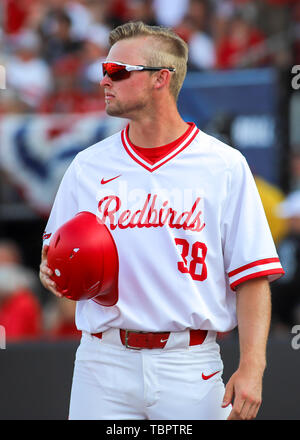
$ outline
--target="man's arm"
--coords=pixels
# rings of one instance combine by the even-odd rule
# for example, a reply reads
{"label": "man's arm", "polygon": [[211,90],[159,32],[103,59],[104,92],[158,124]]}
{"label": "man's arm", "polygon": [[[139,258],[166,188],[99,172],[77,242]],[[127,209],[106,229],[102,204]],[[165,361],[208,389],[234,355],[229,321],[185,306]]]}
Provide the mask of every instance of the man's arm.
{"label": "man's arm", "polygon": [[227,420],[250,420],[256,417],[258,411],[261,404],[262,394],[262,383],[263,375],[266,365],[266,348],[270,325],[271,315],[271,299],[269,281],[264,277],[247,281],[241,284],[237,288],[237,314],[239,338],[240,350],[240,360],[238,369],[231,377],[227,384],[224,397],[223,406],[226,406],[233,402],[232,410]]}

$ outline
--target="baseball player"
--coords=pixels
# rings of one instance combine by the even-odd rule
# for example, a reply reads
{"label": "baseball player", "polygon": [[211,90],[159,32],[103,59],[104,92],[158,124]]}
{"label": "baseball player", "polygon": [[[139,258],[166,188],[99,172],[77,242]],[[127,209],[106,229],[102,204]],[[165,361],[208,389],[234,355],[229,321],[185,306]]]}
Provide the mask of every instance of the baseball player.
{"label": "baseball player", "polygon": [[[89,212],[97,216],[111,233],[118,252],[118,286],[112,306],[104,306],[91,299],[78,301],[76,305],[76,325],[83,334],[76,355],[69,411],[69,419],[230,419],[252,419],[256,417],[261,401],[262,379],[266,364],[265,352],[270,322],[270,282],[280,277],[284,272],[278,258],[254,180],[245,159],[239,151],[202,132],[195,124],[182,119],[175,103],[186,74],[188,52],[187,45],[169,29],[149,26],[137,22],[120,25],[109,34],[111,47],[103,66],[101,85],[104,89],[107,114],[128,119],[128,125],[121,131],[79,153],[66,172],[59,188],[46,229],[40,271],[41,282],[57,296],[61,296],[53,279],[53,271],[47,266],[47,254],[51,237],[60,227],[80,212]],[[217,332],[228,332],[237,326],[239,333],[240,355],[239,367],[224,387],[222,379],[223,364],[216,338]]]}

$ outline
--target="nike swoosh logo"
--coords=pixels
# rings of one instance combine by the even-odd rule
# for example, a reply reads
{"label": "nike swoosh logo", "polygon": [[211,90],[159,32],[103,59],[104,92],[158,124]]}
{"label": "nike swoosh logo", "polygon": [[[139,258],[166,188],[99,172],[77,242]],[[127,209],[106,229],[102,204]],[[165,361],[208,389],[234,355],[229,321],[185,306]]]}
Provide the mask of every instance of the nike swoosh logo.
{"label": "nike swoosh logo", "polygon": [[217,371],[211,374],[206,376],[206,375],[203,374],[205,373],[202,373],[202,378],[203,380],[207,380],[209,379],[218,373],[219,373],[220,369],[219,371]]}
{"label": "nike swoosh logo", "polygon": [[167,339],[161,339],[160,342],[163,343],[168,341],[168,337]]}
{"label": "nike swoosh logo", "polygon": [[116,179],[122,175],[119,175],[110,179],[106,180],[103,178],[102,177],[101,184],[105,184]]}

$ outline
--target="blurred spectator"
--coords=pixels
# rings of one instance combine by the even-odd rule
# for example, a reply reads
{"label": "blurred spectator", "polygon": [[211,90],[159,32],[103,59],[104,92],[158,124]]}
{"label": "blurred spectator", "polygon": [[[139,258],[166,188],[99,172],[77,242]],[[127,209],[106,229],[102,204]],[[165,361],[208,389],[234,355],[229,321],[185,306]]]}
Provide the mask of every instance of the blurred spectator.
{"label": "blurred spectator", "polygon": [[3,11],[4,21],[4,25],[5,33],[11,35],[18,33],[23,27],[28,15],[29,10],[34,2],[34,0],[5,0],[6,5],[5,6],[5,11]]}
{"label": "blurred spectator", "polygon": [[[126,0],[118,0],[120,1],[112,0],[103,0],[99,2],[99,0],[88,0],[84,2],[85,6],[88,10],[91,18],[92,24],[100,24],[104,26],[111,27],[110,19],[116,6],[116,3],[120,3],[121,7],[126,5]],[[123,8],[125,11],[124,7]]]}
{"label": "blurred spectator", "polygon": [[233,16],[235,12],[235,8],[234,1],[230,0],[214,0],[214,9],[213,13],[211,17],[211,23],[214,42],[216,47],[218,47],[220,43],[226,37],[228,29],[228,25],[229,21]]}
{"label": "blurred spectator", "polygon": [[[76,303],[65,298],[59,299],[50,294],[50,298],[42,304],[38,297],[38,287],[40,283],[36,273],[23,265],[23,259],[19,246],[12,240],[4,239],[0,241],[0,324],[5,328],[6,338],[7,342],[29,340],[40,338],[61,339],[80,337],[81,333],[76,329],[74,317]],[[46,291],[42,294],[50,293]]]}
{"label": "blurred spectator", "polygon": [[81,40],[72,34],[72,20],[66,11],[58,9],[59,10],[49,10],[40,25],[40,29],[44,42],[44,51],[43,49],[44,56],[48,63],[53,63],[65,55],[78,54],[82,46]]}
{"label": "blurred spectator", "polygon": [[59,299],[55,297],[52,306],[48,307],[47,312],[47,322],[44,336],[52,340],[57,339],[76,339],[81,337],[81,332],[77,330],[75,323],[75,311],[76,303],[73,301],[66,298],[59,298]]}
{"label": "blurred spectator", "polygon": [[272,288],[273,316],[274,330],[285,330],[290,332],[292,326],[298,323],[300,316],[297,316],[297,307],[300,303],[300,190],[291,193],[278,207],[277,214],[288,221],[288,234],[280,243],[278,247],[278,254],[285,272],[285,276],[275,282]]}
{"label": "blurred spectator", "polygon": [[[93,18],[90,11],[86,6],[89,1],[83,0],[71,1],[69,0],[66,4],[64,9],[71,21],[71,26],[70,33],[73,39],[79,41],[84,39],[85,35],[93,21]],[[106,2],[103,0],[97,3],[102,4]]]}
{"label": "blurred spectator", "polygon": [[292,17],[292,4],[294,0],[290,1],[267,0],[259,3],[258,13],[255,21],[267,37],[265,47],[266,52],[269,58],[269,63],[280,68],[289,68],[291,63],[293,63],[293,41],[295,37],[294,32],[294,20]]}
{"label": "blurred spectator", "polygon": [[44,60],[40,57],[40,41],[38,36],[35,32],[29,31],[25,31],[19,34],[13,45],[14,53],[7,59],[6,66],[7,87],[13,89],[17,93],[20,100],[27,106],[29,110],[33,109],[39,105],[44,96],[48,94],[52,86],[52,77],[48,66]]}
{"label": "blurred spectator", "polygon": [[[227,69],[249,67],[256,67],[265,63],[265,60],[258,57],[257,58],[253,56],[253,49],[261,50],[261,47],[265,40],[263,33],[245,19],[241,13],[237,13],[228,21],[225,37],[218,42],[218,46],[216,47],[217,55],[217,68],[222,69]],[[251,52],[251,58],[250,55],[250,50]]]}
{"label": "blurred spectator", "polygon": [[81,64],[81,63],[78,57],[70,56],[65,56],[53,63],[52,69],[54,82],[53,92],[44,98],[39,108],[39,112],[46,113],[74,113],[81,112],[81,108],[83,97],[83,95],[78,86],[78,74]]}
{"label": "blurred spectator", "polygon": [[34,293],[31,289],[32,280],[29,275],[29,272],[25,270],[19,264],[4,264],[0,266],[0,325],[4,326],[7,342],[14,342],[35,339],[41,336],[42,332],[42,312],[41,307]]}
{"label": "blurred spectator", "polygon": [[89,31],[86,35],[83,45],[82,58],[82,69],[80,75],[80,81],[83,88],[86,89],[94,88],[94,84],[97,83],[97,89],[101,88],[99,84],[101,77],[101,67],[100,62],[105,59],[108,52],[108,48],[109,44],[108,40],[109,36],[109,28],[99,24],[95,25],[91,26]]}
{"label": "blurred spectator", "polygon": [[212,38],[209,34],[208,22],[210,24],[208,6],[206,1],[200,0],[190,0],[189,7],[187,13],[180,24],[175,27],[175,32],[179,35],[188,43],[189,49],[189,57],[188,66],[189,70],[203,70],[215,68],[216,59],[215,46]]}
{"label": "blurred spectator", "polygon": [[127,0],[127,7],[124,16],[125,21],[142,21],[146,24],[151,25],[157,25],[157,22],[155,16],[153,5],[153,0]]}
{"label": "blurred spectator", "polygon": [[209,32],[211,25],[211,15],[210,4],[208,0],[190,0],[186,16],[187,15],[193,20],[196,27],[199,31]]}
{"label": "blurred spectator", "polygon": [[26,279],[28,288],[33,291],[36,295],[40,294],[39,288],[40,286],[40,282],[36,273],[30,268],[25,266],[22,251],[18,244],[14,240],[5,238],[0,240],[0,267],[8,265],[13,265],[18,266],[22,268],[22,273],[26,275]]}
{"label": "blurred spectator", "polygon": [[[114,28],[115,27],[125,22],[125,18],[127,15],[127,0],[106,0],[100,4],[104,3],[106,9],[104,13],[106,15],[105,19],[107,24]],[[94,6],[94,9],[100,6],[98,0],[91,0],[91,2]],[[95,21],[99,22],[98,15],[94,13]],[[104,12],[101,12],[102,17]],[[88,7],[91,9],[91,6]]]}
{"label": "blurred spectator", "polygon": [[[44,113],[80,113],[103,110],[105,105],[103,93],[99,86],[100,76],[100,60],[98,63],[98,84],[96,84],[94,88],[85,92],[83,87],[80,87],[80,76],[82,72],[83,66],[82,60],[77,57],[67,56],[57,61],[53,66],[53,75],[55,79],[53,93],[45,97],[39,108],[39,112]],[[90,81],[92,85],[91,78],[87,77]]]}
{"label": "blurred spectator", "polygon": [[20,265],[22,261],[21,251],[15,242],[11,240],[5,239],[4,240],[0,240],[0,268],[2,265],[11,264],[9,265],[14,264]]}

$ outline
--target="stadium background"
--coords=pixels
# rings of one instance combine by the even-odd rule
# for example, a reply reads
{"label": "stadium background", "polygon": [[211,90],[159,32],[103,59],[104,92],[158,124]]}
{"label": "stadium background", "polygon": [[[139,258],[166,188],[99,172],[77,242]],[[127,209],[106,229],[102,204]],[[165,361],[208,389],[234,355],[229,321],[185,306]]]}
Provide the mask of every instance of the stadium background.
{"label": "stadium background", "polygon": [[[0,0],[0,65],[5,66],[5,88],[0,89],[0,327],[0,419],[66,419],[69,392],[75,350],[80,336],[74,326],[74,302],[58,300],[42,288],[38,279],[42,235],[58,184],[66,168],[76,153],[122,128],[125,121],[105,116],[103,94],[99,87],[100,60],[106,56],[109,30],[117,25],[130,20],[142,20],[147,23],[170,26],[189,43],[190,54],[187,78],[179,98],[179,109],[185,120],[194,122],[204,131],[241,150],[248,160],[259,189],[277,248],[290,236],[289,223],[276,216],[276,208],[290,193],[300,189],[300,91],[292,87],[292,67],[300,65],[300,2],[293,0]],[[268,367],[265,377],[264,401],[258,419],[300,419],[297,370],[300,366],[300,352],[292,342],[296,325],[300,323],[299,303],[300,286],[298,277],[288,276],[284,285],[276,282],[272,286],[274,305],[268,352]],[[235,331],[227,335],[219,335],[225,363],[224,380],[228,377],[238,363],[237,335]],[[297,262],[284,253],[284,268],[290,274]],[[289,288],[293,294],[283,295]]]}

